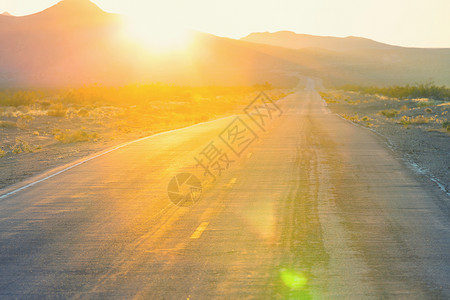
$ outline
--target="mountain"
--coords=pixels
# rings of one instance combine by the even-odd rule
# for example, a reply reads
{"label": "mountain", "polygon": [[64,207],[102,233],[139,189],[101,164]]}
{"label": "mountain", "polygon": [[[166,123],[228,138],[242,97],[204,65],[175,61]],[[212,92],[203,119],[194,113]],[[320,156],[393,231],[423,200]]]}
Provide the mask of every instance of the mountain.
{"label": "mountain", "polygon": [[112,63],[105,55],[106,48],[114,45],[112,36],[122,24],[119,15],[108,14],[104,12],[88,0],[64,0],[59,3],[39,13],[21,17],[14,17],[0,16],[0,39],[2,43],[0,47],[0,82],[3,86],[18,85],[33,85],[48,84],[65,81],[69,84],[72,81],[76,82],[82,77],[88,77],[100,75],[101,69],[95,71],[93,67],[100,67],[105,63]]}
{"label": "mountain", "polygon": [[5,11],[6,12],[4,12],[0,15],[7,16],[12,16],[10,13]]}
{"label": "mountain", "polygon": [[108,23],[113,19],[117,19],[117,15],[107,13],[103,11],[93,3],[88,0],[63,0],[55,5],[40,12],[26,16],[10,18],[8,15],[0,15],[0,32],[11,32],[14,34],[26,32],[29,34],[34,34],[45,30],[52,31],[66,29],[84,28]]}
{"label": "mountain", "polygon": [[271,33],[253,33],[240,40],[252,44],[252,48],[264,53],[290,61],[299,66],[307,67],[313,75],[323,78],[328,85],[340,85],[350,83],[354,84],[375,85],[410,84],[418,82],[425,82],[432,81],[437,84],[450,85],[450,49],[409,48],[394,46],[377,42],[369,39],[354,37],[341,38],[305,35],[286,31]]}
{"label": "mountain", "polygon": [[440,49],[410,48],[394,47],[390,49],[366,49],[343,51],[335,51],[317,48],[289,49],[270,45],[247,42],[249,47],[260,52],[289,61],[299,69],[302,74],[323,78],[325,85],[336,86],[347,84],[377,85],[383,86],[413,84],[419,82],[433,82],[437,84],[450,86],[450,49],[446,48]]}
{"label": "mountain", "polygon": [[[64,0],[53,6],[36,14],[19,17],[0,15],[0,87],[45,87],[76,86],[89,84],[118,85],[137,83],[163,82],[184,85],[244,85],[268,82],[277,85],[291,86],[296,84],[298,74],[323,78],[326,84],[335,85],[350,83],[383,85],[412,83],[432,79],[438,84],[450,85],[450,49],[420,49],[396,47],[361,38],[347,38],[317,37],[287,33],[288,36],[301,37],[304,46],[297,50],[299,43],[283,44],[283,46],[251,41],[229,39],[192,31],[188,50],[161,54],[145,47],[125,34],[125,20],[119,15],[107,13],[88,0]],[[148,28],[149,32],[159,28]],[[262,34],[249,35],[255,37]]]}
{"label": "mountain", "polygon": [[304,34],[299,34],[289,31],[281,31],[273,33],[263,32],[252,33],[240,40],[256,43],[266,44],[276,46],[293,49],[312,48],[319,48],[334,51],[349,51],[369,49],[385,50],[399,48],[397,47],[377,42],[369,39],[357,37],[352,37],[352,36],[343,38],[324,36],[316,36]]}
{"label": "mountain", "polygon": [[168,55],[156,55],[136,42],[124,36],[124,20],[118,15],[107,13],[88,0],[63,0],[57,4],[36,14],[20,17],[0,16],[0,86],[6,87],[15,86],[69,86],[96,83],[110,85],[140,82],[152,82],[161,81],[178,84],[202,85],[206,84],[225,85],[243,85],[268,81],[281,83],[289,81],[289,77],[275,73],[277,69],[290,67],[285,61],[246,47],[239,41],[196,32],[192,33],[192,43],[188,53]]}

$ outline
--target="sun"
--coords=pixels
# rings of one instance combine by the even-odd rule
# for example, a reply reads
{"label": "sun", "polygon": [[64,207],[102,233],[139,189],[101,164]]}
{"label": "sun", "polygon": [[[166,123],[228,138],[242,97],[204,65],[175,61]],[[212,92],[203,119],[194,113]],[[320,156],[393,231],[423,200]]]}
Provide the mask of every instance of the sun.
{"label": "sun", "polygon": [[190,32],[189,30],[173,20],[167,21],[160,19],[144,17],[128,17],[125,19],[126,33],[128,37],[136,41],[153,52],[157,52],[161,53],[182,51],[188,46],[190,38]]}

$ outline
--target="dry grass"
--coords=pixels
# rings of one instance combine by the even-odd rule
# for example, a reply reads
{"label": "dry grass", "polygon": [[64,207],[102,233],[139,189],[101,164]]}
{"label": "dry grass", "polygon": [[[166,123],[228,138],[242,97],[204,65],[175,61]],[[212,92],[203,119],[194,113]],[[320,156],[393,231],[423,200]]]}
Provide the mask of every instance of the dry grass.
{"label": "dry grass", "polygon": [[[95,86],[66,90],[49,90],[42,92],[0,90],[0,118],[5,118],[0,124],[0,129],[7,134],[0,141],[0,146],[8,154],[17,154],[36,150],[35,144],[47,149],[51,145],[101,141],[105,143],[115,140],[132,139],[163,131],[182,127],[236,113],[241,113],[243,108],[251,102],[262,90],[275,101],[290,94],[289,90],[274,89],[268,85],[260,86],[226,87],[184,87],[159,84],[152,85],[133,85],[121,87],[107,87]],[[16,138],[31,143],[16,142]]]}
{"label": "dry grass", "polygon": [[81,108],[83,109],[78,110],[77,115],[80,117],[88,117],[90,113],[89,112],[86,108]]}
{"label": "dry grass", "polygon": [[431,119],[433,118],[428,118],[421,115],[420,116],[410,117],[406,116],[402,116],[399,121],[399,124],[401,124],[404,126],[413,125],[417,125],[426,124],[433,120]]}
{"label": "dry grass", "polygon": [[61,103],[57,103],[53,105],[52,105],[48,111],[47,114],[48,116],[59,117],[65,117],[67,112],[67,108]]}
{"label": "dry grass", "polygon": [[448,121],[444,121],[446,122],[443,122],[442,126],[445,130],[446,129],[447,132],[450,132],[450,122]]}
{"label": "dry grass", "polygon": [[17,124],[14,122],[8,121],[4,121],[0,120],[0,128],[12,128],[17,127]]}
{"label": "dry grass", "polygon": [[21,139],[17,138],[16,137],[16,142],[14,146],[12,147],[11,152],[15,154],[25,153],[29,153],[33,152],[35,147],[32,146],[27,142]]}
{"label": "dry grass", "polygon": [[357,115],[359,114],[354,113],[356,114],[352,115],[342,114],[341,116],[346,119],[352,122],[359,122],[360,120],[359,116]]}
{"label": "dry grass", "polygon": [[325,102],[329,104],[334,103],[338,103],[338,101],[334,99],[333,95],[332,95],[328,93],[323,92],[319,92],[319,93],[321,97]]}
{"label": "dry grass", "polygon": [[320,95],[330,104],[329,106],[343,117],[351,121],[367,127],[376,127],[385,126],[386,123],[395,124],[399,124],[407,128],[410,126],[416,126],[428,131],[438,131],[442,132],[442,126],[447,131],[447,126],[443,126],[447,119],[448,112],[450,108],[450,102],[421,97],[402,99],[383,96],[341,91],[328,91]]}
{"label": "dry grass", "polygon": [[94,141],[98,140],[99,137],[97,133],[90,133],[83,130],[79,130],[75,131],[65,130],[67,131],[60,132],[55,134],[55,139],[64,144],[68,144],[82,142]]}
{"label": "dry grass", "polygon": [[369,121],[373,121],[373,119],[367,116],[363,116],[361,119],[357,113],[356,113],[353,115],[341,114],[342,117],[352,122],[357,123],[364,126],[368,127],[372,127],[375,125]]}
{"label": "dry grass", "polygon": [[388,110],[383,110],[378,113],[388,118],[392,118],[398,115],[399,113],[399,111],[394,109],[386,109]]}

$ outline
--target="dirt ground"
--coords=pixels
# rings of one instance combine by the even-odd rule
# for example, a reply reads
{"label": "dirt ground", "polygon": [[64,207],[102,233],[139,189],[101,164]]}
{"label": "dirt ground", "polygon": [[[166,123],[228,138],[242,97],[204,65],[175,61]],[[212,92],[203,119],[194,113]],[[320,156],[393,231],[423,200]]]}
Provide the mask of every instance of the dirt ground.
{"label": "dirt ground", "polygon": [[448,121],[450,102],[428,99],[402,99],[390,98],[383,96],[363,95],[354,92],[332,91],[320,93],[330,109],[345,119],[374,131],[386,139],[392,150],[400,154],[403,159],[417,172],[427,177],[449,194],[450,188],[450,128]]}

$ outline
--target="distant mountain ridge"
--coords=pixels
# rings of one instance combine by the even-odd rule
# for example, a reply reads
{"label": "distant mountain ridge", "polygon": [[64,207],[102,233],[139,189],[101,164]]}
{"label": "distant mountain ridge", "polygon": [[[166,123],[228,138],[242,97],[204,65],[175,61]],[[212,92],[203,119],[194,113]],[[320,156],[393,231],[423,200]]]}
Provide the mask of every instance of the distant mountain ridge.
{"label": "distant mountain ridge", "polygon": [[[89,0],[63,0],[55,5],[35,14],[13,18],[0,15],[0,87],[53,86],[73,86],[97,83],[108,85],[119,85],[132,83],[161,82],[190,85],[245,85],[269,81],[273,82],[280,78],[278,82],[285,81],[285,76],[273,76],[275,69],[286,68],[289,64],[285,61],[246,47],[239,41],[201,33],[195,33],[189,55],[166,55],[162,57],[156,57],[146,48],[136,42],[126,38],[123,33],[124,20],[121,16],[105,12]],[[148,30],[158,30],[156,27]]]}
{"label": "distant mountain ridge", "polygon": [[385,50],[399,48],[399,47],[378,42],[365,38],[349,36],[344,38],[327,36],[317,36],[305,34],[300,34],[289,31],[279,31],[274,33],[266,32],[260,32],[252,33],[240,40],[256,43],[266,44],[276,46],[293,49],[312,48],[318,48],[335,51],[350,51],[366,49],[372,49]]}
{"label": "distant mountain ridge", "polygon": [[89,0],[63,0],[55,5],[35,14],[17,17],[0,15],[0,38],[2,42],[0,46],[0,85],[4,86],[53,84],[72,83],[99,76],[107,66],[114,64],[111,59],[101,57],[106,55],[104,48],[118,46],[111,41],[111,33],[120,27],[121,21],[119,15],[109,14],[104,12]]}
{"label": "distant mountain ridge", "polygon": [[322,78],[327,85],[350,84],[380,85],[403,84],[433,80],[438,84],[450,85],[450,49],[421,49],[397,47],[362,38],[350,37],[346,38],[320,37],[284,32],[272,34],[266,33],[255,33],[241,40],[235,40],[198,32],[193,34],[192,41],[187,54],[174,53],[157,56],[150,50],[124,34],[124,21],[122,16],[105,12],[89,0],[64,0],[51,7],[31,15],[18,17],[0,15],[0,87],[76,86],[89,84],[120,85],[135,83],[163,82],[184,85],[244,85],[269,82],[275,85],[297,85],[298,74]]}
{"label": "distant mountain ridge", "polygon": [[47,30],[81,26],[83,27],[92,26],[102,23],[108,23],[119,20],[119,15],[107,13],[102,10],[89,0],[62,0],[56,4],[40,12],[28,15],[18,17],[10,18],[9,15],[0,15],[0,31],[22,31],[33,32],[41,30]]}

